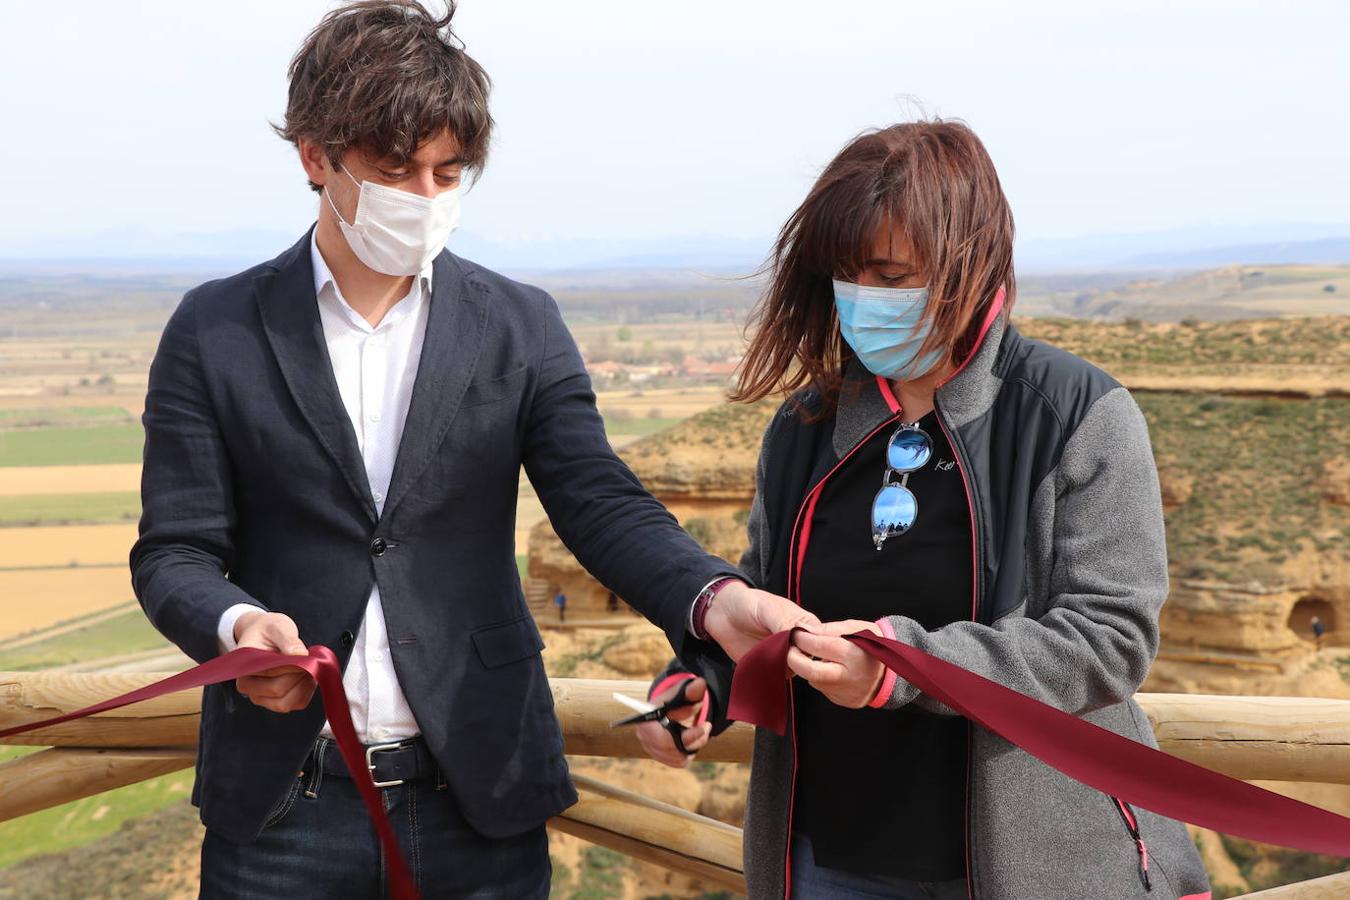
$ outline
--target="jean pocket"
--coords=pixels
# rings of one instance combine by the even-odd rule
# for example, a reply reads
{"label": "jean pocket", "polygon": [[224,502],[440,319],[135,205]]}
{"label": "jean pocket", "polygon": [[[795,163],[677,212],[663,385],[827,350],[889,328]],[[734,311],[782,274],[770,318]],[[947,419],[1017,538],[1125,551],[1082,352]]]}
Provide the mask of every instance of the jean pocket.
{"label": "jean pocket", "polygon": [[265,830],[275,825],[290,811],[299,795],[303,779],[298,775],[291,780],[288,789],[269,813],[262,827]]}

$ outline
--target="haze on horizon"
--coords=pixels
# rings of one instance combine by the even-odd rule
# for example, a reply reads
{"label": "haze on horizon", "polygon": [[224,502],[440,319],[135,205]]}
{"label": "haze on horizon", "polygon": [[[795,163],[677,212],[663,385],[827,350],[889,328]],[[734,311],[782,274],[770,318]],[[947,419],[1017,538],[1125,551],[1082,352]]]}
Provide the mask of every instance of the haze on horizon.
{"label": "haze on horizon", "polygon": [[[963,118],[983,137],[999,169],[1024,242],[1177,230],[1267,239],[1350,236],[1350,119],[1344,113],[1350,79],[1344,40],[1350,29],[1350,6],[1330,0],[1286,5],[1210,0],[927,4],[848,0],[829,5],[758,1],[729,4],[700,0],[676,6],[597,0],[560,4],[536,0],[461,0],[456,30],[495,80],[496,143],[487,170],[465,200],[463,232],[450,241],[523,248],[607,242],[650,249],[684,240],[758,248],[772,235],[834,152],[859,130],[925,114]],[[152,248],[176,235],[206,235],[222,252],[298,236],[316,210],[292,149],[268,129],[284,110],[286,64],[305,34],[333,2],[242,0],[226,5],[154,0],[118,5],[81,0],[59,6],[6,4],[0,11],[0,114],[9,127],[0,152],[5,179],[0,258],[80,256],[98,245]]]}

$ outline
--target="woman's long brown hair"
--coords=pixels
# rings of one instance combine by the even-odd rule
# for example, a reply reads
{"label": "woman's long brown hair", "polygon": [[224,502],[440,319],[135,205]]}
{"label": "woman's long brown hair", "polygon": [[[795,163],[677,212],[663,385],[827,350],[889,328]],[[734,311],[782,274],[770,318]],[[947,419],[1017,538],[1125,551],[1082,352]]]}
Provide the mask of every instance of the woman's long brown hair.
{"label": "woman's long brown hair", "polygon": [[993,165],[983,145],[970,128],[961,122],[936,120],[898,124],[856,137],[829,163],[805,199],[782,227],[767,267],[771,279],[751,318],[752,337],[730,399],[744,403],[814,384],[824,400],[818,416],[833,414],[843,382],[843,366],[853,354],[841,337],[830,279],[854,280],[869,257],[879,228],[899,227],[910,240],[921,268],[928,273],[929,302],[924,315],[933,328],[920,353],[940,346],[957,365],[973,350],[982,320],[999,287],[1005,287],[1004,315],[1015,299],[1012,216]]}

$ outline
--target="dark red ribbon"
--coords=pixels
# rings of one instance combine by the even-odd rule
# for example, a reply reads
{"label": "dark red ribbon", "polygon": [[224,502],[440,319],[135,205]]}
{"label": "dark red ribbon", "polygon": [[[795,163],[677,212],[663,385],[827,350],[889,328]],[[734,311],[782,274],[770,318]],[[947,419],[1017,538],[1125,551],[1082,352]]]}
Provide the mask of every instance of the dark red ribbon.
{"label": "dark red ribbon", "polygon": [[179,691],[232,680],[281,666],[293,666],[304,670],[316,679],[325,712],[342,756],[364,802],[386,857],[389,889],[394,900],[418,900],[419,895],[368,769],[363,747],[356,735],[342,683],[342,672],[336,656],[327,646],[313,645],[305,658],[251,648],[242,648],[210,660],[193,668],[125,694],[61,716],[0,730],[0,739],[77,719]]}
{"label": "dark red ribbon", "polygon": [[[1198,766],[1121,736],[911,646],[862,631],[846,638],[923,692],[1079,782],[1156,813],[1243,838],[1323,854],[1350,857],[1350,819]],[[737,662],[728,711],[730,718],[766,727],[782,735],[787,725],[787,657],[792,633],[784,631],[762,641]]]}

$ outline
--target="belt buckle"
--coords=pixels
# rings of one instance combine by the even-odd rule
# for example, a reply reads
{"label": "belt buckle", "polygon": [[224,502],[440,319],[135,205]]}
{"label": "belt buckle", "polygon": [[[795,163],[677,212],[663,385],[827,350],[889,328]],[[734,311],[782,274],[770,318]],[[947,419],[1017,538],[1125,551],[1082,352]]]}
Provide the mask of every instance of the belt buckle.
{"label": "belt buckle", "polygon": [[401,741],[387,744],[375,745],[366,748],[365,757],[367,768],[371,775],[374,786],[380,788],[402,785],[406,779],[401,779],[390,781],[379,781],[374,779],[375,766],[372,759],[373,754],[377,752],[401,749]]}

